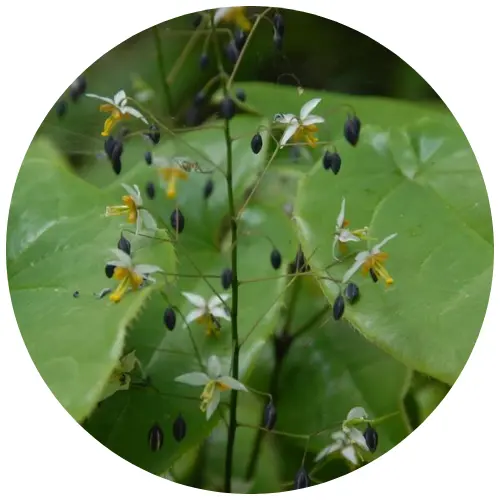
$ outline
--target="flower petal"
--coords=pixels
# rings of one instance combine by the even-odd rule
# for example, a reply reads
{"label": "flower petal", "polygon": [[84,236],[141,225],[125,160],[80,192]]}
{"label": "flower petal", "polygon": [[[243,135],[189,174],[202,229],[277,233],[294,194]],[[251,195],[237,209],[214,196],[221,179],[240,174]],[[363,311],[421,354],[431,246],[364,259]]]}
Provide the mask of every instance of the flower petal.
{"label": "flower petal", "polygon": [[132,187],[126,184],[122,184],[123,189],[130,195],[137,207],[142,205],[142,199],[141,197],[139,188],[135,185]]}
{"label": "flower petal", "polygon": [[299,127],[299,123],[290,123],[287,127],[282,136],[280,142],[280,146],[283,147],[297,131]]}
{"label": "flower petal", "polygon": [[[343,283],[346,283],[362,266],[364,262],[364,259],[359,259],[356,257],[355,261],[351,267],[347,270],[342,279]],[[368,252],[362,252],[358,255],[362,254],[368,254]],[[367,255],[364,257],[366,258]]]}
{"label": "flower petal", "polygon": [[228,386],[232,389],[237,390],[248,392],[247,388],[240,382],[232,377],[228,376],[222,376],[217,379],[217,381]]}
{"label": "flower petal", "polygon": [[209,420],[217,408],[219,404],[220,400],[220,393],[216,388],[213,393],[212,397],[206,409],[206,416],[207,420]]}
{"label": "flower petal", "polygon": [[198,308],[205,308],[206,306],[206,302],[204,298],[200,295],[192,293],[186,292],[182,292],[182,295],[193,305]]}
{"label": "flower petal", "polygon": [[387,242],[391,240],[397,236],[397,233],[394,233],[384,239],[379,243],[372,248],[371,253],[374,254],[379,252],[381,247],[385,245]]}
{"label": "flower petal", "polygon": [[131,258],[128,254],[121,250],[117,248],[115,248],[110,250],[112,251],[110,252],[114,253],[120,263],[120,267],[131,268],[132,266],[132,262]]}
{"label": "flower petal", "polygon": [[336,221],[336,228],[338,232],[343,226],[345,218],[345,198],[342,198],[341,207],[341,208]]}
{"label": "flower petal", "polygon": [[329,455],[337,451],[341,448],[341,444],[339,443],[335,443],[326,447],[318,453],[318,454],[315,458],[315,462],[319,461],[328,455]]}
{"label": "flower petal", "polygon": [[207,369],[208,375],[212,381],[220,377],[222,368],[219,360],[217,356],[216,355],[212,355],[208,360]]}
{"label": "flower petal", "polygon": [[343,449],[342,450],[341,452],[344,457],[345,458],[356,466],[358,463],[358,459],[355,448],[351,445]]}
{"label": "flower petal", "polygon": [[134,368],[138,360],[135,354],[135,350],[127,354],[128,355],[123,356],[120,362],[121,368],[122,371],[127,373],[131,372]]}
{"label": "flower petal", "polygon": [[219,296],[215,295],[210,298],[208,302],[208,309],[210,310],[221,305],[221,304],[225,303],[230,296],[230,294],[220,294]]}
{"label": "flower petal", "polygon": [[210,380],[206,373],[199,372],[191,372],[179,376],[174,379],[177,383],[178,382],[193,386],[204,386],[211,381]]}
{"label": "flower petal", "polygon": [[123,114],[129,114],[132,116],[141,120],[145,123],[147,124],[149,123],[142,113],[136,109],[132,107],[128,106],[122,106],[121,110]]}
{"label": "flower petal", "polygon": [[363,435],[359,429],[355,428],[351,428],[349,431],[348,435],[350,440],[361,448],[366,451],[369,451],[366,441]]}
{"label": "flower petal", "polygon": [[162,272],[163,270],[159,267],[154,265],[144,264],[139,264],[134,267],[134,272],[142,276],[152,274],[156,272]]}
{"label": "flower petal", "polygon": [[353,407],[349,412],[346,418],[347,422],[353,419],[364,419],[368,418],[368,416],[364,408],[359,406],[355,407]]}
{"label": "flower petal", "polygon": [[230,12],[231,8],[220,8],[218,9],[217,9],[214,15],[214,24],[216,25]]}
{"label": "flower petal", "polygon": [[231,318],[224,307],[214,307],[210,312],[214,317],[218,318],[222,318],[228,321],[231,321]]}
{"label": "flower petal", "polygon": [[343,242],[347,242],[352,241],[356,242],[360,241],[360,238],[352,233],[352,232],[346,229],[341,229],[339,235],[339,241]]}
{"label": "flower petal", "polygon": [[191,323],[199,318],[205,314],[205,313],[204,309],[194,309],[187,314],[185,318],[185,323],[184,327],[187,328],[187,325]]}
{"label": "flower petal", "polygon": [[151,230],[155,230],[157,229],[157,225],[155,220],[153,216],[152,216],[150,212],[144,209],[140,209],[138,216],[140,213],[142,220],[143,224],[145,228]]}
{"label": "flower petal", "polygon": [[113,100],[107,97],[105,97],[89,93],[91,94],[85,94],[87,98],[88,97],[98,99],[110,104],[114,105],[114,104]]}
{"label": "flower petal", "polygon": [[120,106],[125,104],[127,103],[122,101],[126,100],[126,94],[124,90],[120,90],[114,95],[113,100],[114,104],[118,107],[122,107]]}
{"label": "flower petal", "polygon": [[323,123],[325,122],[325,119],[323,117],[315,115],[311,115],[302,121],[302,123],[305,127],[306,126]]}
{"label": "flower petal", "polygon": [[296,116],[294,114],[288,113],[284,114],[280,113],[278,113],[274,115],[273,120],[275,123],[287,124],[289,124],[293,121],[298,121]]}
{"label": "flower petal", "polygon": [[321,102],[321,98],[314,98],[303,105],[300,111],[300,118],[303,122],[309,115],[314,108]]}

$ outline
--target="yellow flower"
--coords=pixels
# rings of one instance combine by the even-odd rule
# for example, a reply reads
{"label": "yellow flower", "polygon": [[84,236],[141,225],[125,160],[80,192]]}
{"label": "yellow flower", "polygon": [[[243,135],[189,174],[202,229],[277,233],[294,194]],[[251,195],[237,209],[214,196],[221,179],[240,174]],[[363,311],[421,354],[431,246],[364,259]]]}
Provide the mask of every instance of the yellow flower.
{"label": "yellow flower", "polygon": [[198,163],[192,161],[186,158],[179,157],[177,158],[167,158],[154,156],[152,159],[152,167],[157,169],[162,184],[166,190],[166,197],[169,199],[174,199],[177,195],[176,184],[177,186],[177,180],[187,180],[189,176],[189,171],[201,171]]}
{"label": "yellow flower", "polygon": [[357,270],[361,269],[363,274],[370,274],[375,281],[381,278],[385,281],[386,285],[391,285],[395,282],[386,269],[383,264],[387,259],[389,255],[385,252],[380,251],[381,247],[389,241],[397,236],[396,232],[383,240],[377,245],[370,250],[361,252],[356,255],[354,264],[351,267],[345,274],[343,278],[343,282],[347,282]]}
{"label": "yellow flower", "polygon": [[102,104],[99,109],[103,112],[111,113],[111,116],[106,119],[103,131],[100,135],[105,136],[109,136],[110,132],[119,121],[127,119],[133,116],[141,120],[147,124],[148,122],[140,112],[131,106],[127,106],[127,102],[128,98],[123,90],[121,90],[115,94],[113,98],[104,97],[93,94],[86,94],[87,97],[95,98],[105,102],[107,104]]}
{"label": "yellow flower", "polygon": [[120,281],[119,285],[110,296],[110,300],[116,303],[120,301],[124,295],[130,288],[134,291],[138,289],[142,285],[144,281],[155,282],[149,275],[163,270],[157,266],[145,264],[133,265],[131,257],[126,253],[119,249],[113,249],[111,250],[118,259],[107,262],[107,265],[114,266],[113,278]]}
{"label": "yellow flower", "polygon": [[318,130],[317,124],[325,122],[324,118],[319,116],[310,114],[313,109],[320,103],[321,98],[316,98],[309,101],[302,106],[299,116],[290,113],[286,114],[279,113],[274,116],[274,122],[286,125],[286,128],[280,141],[280,146],[282,149],[291,138],[296,142],[307,142],[308,145],[314,148],[319,139],[314,135]]}
{"label": "yellow flower", "polygon": [[159,175],[166,185],[166,194],[167,198],[171,199],[175,198],[177,194],[176,189],[176,183],[178,179],[187,180],[189,176],[186,172],[179,168],[174,166],[175,167],[164,167],[159,169]]}
{"label": "yellow flower", "polygon": [[250,31],[251,27],[251,23],[246,16],[246,7],[230,7],[228,8],[220,8],[216,10],[214,17],[214,24],[216,25],[223,21],[227,23],[236,25],[241,28],[242,31],[246,32]]}

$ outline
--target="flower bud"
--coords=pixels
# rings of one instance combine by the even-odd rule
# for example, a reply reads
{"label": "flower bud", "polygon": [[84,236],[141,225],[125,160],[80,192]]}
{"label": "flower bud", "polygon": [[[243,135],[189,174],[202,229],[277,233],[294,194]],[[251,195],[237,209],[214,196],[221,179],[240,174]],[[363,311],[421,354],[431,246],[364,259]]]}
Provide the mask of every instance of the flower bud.
{"label": "flower bud", "polygon": [[114,137],[110,135],[105,139],[104,144],[104,150],[110,161],[112,158],[112,154],[114,146],[116,141]]}
{"label": "flower bud", "polygon": [[84,75],[80,75],[71,85],[69,90],[70,96],[73,102],[77,102],[81,95],[85,93],[87,87],[87,83],[86,79]]}
{"label": "flower bud", "polygon": [[341,165],[341,159],[340,155],[336,152],[332,153],[333,152],[326,151],[323,157],[323,166],[326,170],[331,169],[336,176],[339,173]]}
{"label": "flower bud", "polygon": [[277,34],[281,37],[283,37],[285,29],[283,16],[281,14],[277,13],[276,13],[273,18],[273,24]]}
{"label": "flower bud", "polygon": [[356,115],[349,115],[344,125],[344,136],[347,141],[354,147],[358,143],[360,132],[361,127],[361,123],[359,119]]}
{"label": "flower bud", "polygon": [[360,291],[359,293],[359,288],[355,283],[349,282],[344,290],[344,294],[349,303],[353,304],[359,299]]}
{"label": "flower bud", "polygon": [[163,432],[159,425],[155,424],[151,428],[148,434],[148,438],[149,444],[151,451],[156,452],[160,450],[163,444]]}
{"label": "flower bud", "polygon": [[253,136],[253,137],[251,141],[251,147],[253,154],[257,154],[261,151],[263,144],[262,136],[258,133]]}
{"label": "flower bud", "polygon": [[272,401],[265,407],[264,412],[264,426],[267,430],[271,430],[274,428],[276,421],[277,417],[277,414],[276,409]]}
{"label": "flower bud", "polygon": [[342,295],[340,293],[335,300],[334,304],[333,305],[333,318],[336,320],[340,320],[343,315],[345,307],[344,299]]}
{"label": "flower bud", "polygon": [[204,187],[203,193],[204,199],[208,199],[211,195],[213,191],[214,187],[214,183],[212,179],[208,179]]}
{"label": "flower bud", "polygon": [[108,278],[112,278],[112,277],[114,273],[115,267],[114,265],[109,265],[109,264],[105,266],[105,273]]}
{"label": "flower bud", "polygon": [[186,434],[186,423],[184,419],[180,413],[179,415],[176,419],[173,424],[173,433],[174,439],[178,442],[182,441],[184,438]]}
{"label": "flower bud", "polygon": [[225,46],[225,53],[228,60],[234,65],[237,61],[239,56],[239,52],[233,40],[232,42],[231,42]]}
{"label": "flower bud", "polygon": [[195,95],[194,102],[194,106],[199,107],[204,103],[206,96],[203,90],[201,91],[200,91]]}
{"label": "flower bud", "polygon": [[235,94],[239,101],[244,102],[246,101],[246,94],[244,90],[242,89],[237,89]]}
{"label": "flower bud", "polygon": [[193,21],[193,27],[196,28],[200,25],[203,18],[203,17],[200,13],[196,13],[194,16]]}
{"label": "flower bud", "polygon": [[176,314],[173,308],[169,307],[167,307],[164,312],[164,316],[163,317],[164,323],[168,330],[173,331],[175,327],[176,323]]}
{"label": "flower bud", "polygon": [[282,261],[282,257],[279,251],[276,248],[272,250],[270,258],[272,266],[275,270],[279,269],[281,266]]}
{"label": "flower bud", "polygon": [[180,209],[175,209],[171,214],[170,219],[171,225],[174,230],[179,234],[183,232],[185,223],[185,220],[183,215]]}
{"label": "flower bud", "polygon": [[224,269],[221,275],[221,282],[223,289],[227,290],[231,285],[232,284],[233,274],[231,269],[229,268],[225,268],[227,269]]}
{"label": "flower bud", "polygon": [[229,97],[225,97],[221,102],[220,109],[221,116],[227,120],[229,120],[233,118],[235,114],[236,110],[235,104],[233,100]]}
{"label": "flower bud", "polygon": [[237,49],[240,53],[243,48],[246,42],[247,38],[247,34],[241,30],[237,30],[234,35],[234,44]]}
{"label": "flower bud", "polygon": [[298,470],[298,471],[295,477],[294,484],[294,489],[299,489],[306,488],[310,486],[310,480],[308,475],[307,472],[303,466]]}
{"label": "flower bud", "polygon": [[159,143],[160,139],[160,133],[159,129],[155,124],[151,124],[149,127],[149,132],[145,135],[156,145]]}
{"label": "flower bud", "polygon": [[146,151],[144,155],[145,162],[146,160],[147,165],[152,165],[153,158],[152,157],[152,153],[150,151]]}
{"label": "flower bud", "polygon": [[129,255],[131,254],[131,245],[130,241],[126,239],[122,234],[117,244],[117,248]]}
{"label": "flower bud", "polygon": [[155,190],[155,186],[153,182],[148,182],[146,185],[146,191],[147,197],[151,200],[155,198],[156,191]]}
{"label": "flower bud", "polygon": [[378,434],[376,430],[370,425],[368,423],[368,425],[363,434],[367,445],[371,453],[373,453],[376,451],[378,443]]}
{"label": "flower bud", "polygon": [[61,118],[66,114],[67,110],[67,105],[66,101],[62,100],[60,101],[58,101],[55,106],[55,111],[58,117]]}
{"label": "flower bud", "polygon": [[209,63],[209,58],[207,54],[205,53],[203,53],[200,57],[199,64],[201,69],[203,70],[207,68]]}

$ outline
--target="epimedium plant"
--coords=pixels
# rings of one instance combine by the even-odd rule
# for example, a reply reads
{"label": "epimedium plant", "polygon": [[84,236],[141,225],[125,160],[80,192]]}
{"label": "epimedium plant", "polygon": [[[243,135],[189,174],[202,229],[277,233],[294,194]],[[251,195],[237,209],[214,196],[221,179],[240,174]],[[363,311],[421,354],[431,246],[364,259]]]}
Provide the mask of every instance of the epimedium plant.
{"label": "epimedium plant", "polygon": [[[471,351],[485,313],[492,270],[492,234],[487,197],[478,166],[460,128],[448,113],[390,101],[339,96],[279,85],[234,82],[257,29],[270,29],[270,43],[281,52],[285,38],[285,14],[274,8],[259,9],[252,17],[243,6],[197,13],[191,40],[205,37],[199,63],[203,71],[213,58],[218,71],[194,97],[194,106],[216,106],[218,118],[191,129],[176,129],[171,119],[164,120],[142,100],[119,89],[109,97],[87,92],[86,77],[80,76],[68,90],[72,101],[98,107],[106,116],[101,132],[104,161],[119,179],[104,188],[94,187],[73,174],[62,155],[45,139],[36,139],[25,157],[14,192],[9,221],[7,249],[9,284],[19,326],[36,367],[58,400],[89,433],[123,458],[157,475],[175,479],[176,466],[195,449],[199,458],[212,453],[206,487],[229,492],[300,489],[323,481],[321,472],[333,467],[326,480],[363,465],[400,442],[412,428],[404,402],[416,372],[447,387],[455,382]],[[288,446],[298,451],[291,474],[285,466],[271,486],[260,486],[258,461]],[[153,32],[163,100],[169,117],[173,115],[172,78],[163,62],[161,35],[155,26]],[[137,164],[128,167],[128,151],[141,151]],[[179,58],[180,66],[195,45],[189,41]],[[69,106],[60,100],[54,111],[62,117]]]}

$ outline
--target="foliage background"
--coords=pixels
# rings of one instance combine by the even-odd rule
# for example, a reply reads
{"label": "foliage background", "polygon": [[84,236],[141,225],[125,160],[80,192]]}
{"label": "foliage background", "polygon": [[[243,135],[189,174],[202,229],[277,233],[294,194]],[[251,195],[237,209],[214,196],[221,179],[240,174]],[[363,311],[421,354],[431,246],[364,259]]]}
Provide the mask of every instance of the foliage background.
{"label": "foliage background", "polygon": [[[428,416],[445,395],[458,373],[432,378],[433,369],[416,372],[412,363],[403,364],[369,342],[346,323],[332,325],[331,320],[307,332],[296,342],[277,374],[273,360],[271,344],[264,342],[248,380],[249,385],[266,391],[271,386],[278,396],[279,430],[301,433],[313,432],[327,423],[341,419],[350,407],[360,403],[378,416],[399,409],[402,416],[380,427],[380,454],[391,448]],[[285,18],[287,28],[283,53],[276,52],[272,45],[270,25],[258,31],[241,67],[236,81],[280,83],[291,88],[252,92],[252,84],[241,86],[247,90],[249,102],[265,114],[297,109],[294,78],[285,75],[292,72],[312,97],[315,89],[344,95],[332,97],[335,102],[354,103],[363,122],[403,122],[411,115],[436,118],[451,127],[452,120],[440,99],[420,76],[396,56],[369,38],[331,21],[295,11],[286,11]],[[203,439],[208,427],[197,433],[190,433],[180,449],[168,438],[165,457],[153,457],[141,447],[153,414],[164,415],[167,430],[178,410],[190,415],[192,404],[173,410],[168,400],[158,413],[158,399],[139,393],[124,424],[116,425],[129,401],[118,394],[100,414],[98,410],[83,424],[95,437],[121,455],[157,474],[170,472],[175,479],[194,486],[218,490],[221,484],[225,445],[224,425],[218,426],[207,441]],[[67,115],[61,120],[51,111],[37,133],[44,141],[29,151],[34,158],[50,156],[48,162],[61,164],[104,192],[101,198],[108,200],[111,193],[117,193],[115,175],[99,154],[103,146],[99,133],[103,119],[93,106],[82,100],[74,105],[70,104]],[[138,74],[156,90],[153,110],[162,117],[163,103],[152,33],[148,30],[128,40],[105,55],[85,72],[89,84],[88,91],[102,95],[110,95],[119,88],[131,91],[131,75]],[[249,487],[244,478],[256,436],[252,429],[239,429],[238,434],[236,476],[243,491],[260,492],[288,489],[302,457],[303,446],[295,441],[267,436],[264,440],[255,480]],[[202,45],[201,41],[182,65],[172,88],[176,120],[179,125],[192,126],[210,118],[216,109],[215,104],[198,109],[193,107],[193,96],[216,71],[212,63],[206,71],[199,70],[198,61]],[[289,175],[269,175],[252,208],[255,213],[265,213],[269,231],[285,225],[273,221],[277,193],[284,193],[281,202],[296,200],[297,179],[312,168],[312,162],[297,163],[282,155],[276,165]],[[312,279],[302,277],[292,318],[283,314],[291,331],[296,331],[324,305],[323,292]],[[127,339],[127,347],[147,335],[153,344],[165,334],[161,324],[153,333],[149,323],[151,317],[160,317],[164,302],[154,297],[145,307],[142,303],[127,308],[134,323]],[[11,289],[18,287],[13,299],[21,331],[29,330],[29,311],[23,310],[27,321],[20,321],[15,295],[21,308],[29,301],[23,288],[36,278],[23,270],[29,260],[14,260],[16,238],[9,232],[9,243],[12,248],[9,277]],[[167,69],[173,66],[188,38],[175,31],[192,29],[192,16],[187,16],[160,25]],[[483,208],[478,219],[479,230],[491,244],[491,224],[484,186],[479,185],[471,196],[471,205],[480,202]],[[83,199],[91,199],[84,211],[89,222],[78,220],[79,227],[89,228],[76,238],[92,238],[95,199],[88,183],[77,188]],[[479,260],[484,269],[484,282],[480,284],[482,295],[474,309],[475,317],[482,321],[485,305],[483,295],[489,292],[491,253],[487,248]],[[133,178],[144,151],[144,144],[130,145],[127,151],[125,170],[129,166]],[[259,422],[261,409],[254,400],[242,398],[240,412],[248,421]],[[334,460],[317,475],[323,481],[349,472],[343,462]],[[262,276],[259,258],[267,259],[265,246],[247,249],[253,273]],[[200,243],[194,235],[186,244],[201,262],[210,261],[214,255],[199,249]],[[285,261],[293,258],[296,247],[286,232],[279,236]],[[57,363],[53,371],[54,383],[47,382],[56,395],[60,392],[60,367]],[[109,363],[117,356],[114,334],[106,351]],[[302,189],[303,205],[315,197],[315,192]],[[355,96],[388,97],[391,101],[357,100]],[[162,362],[168,361],[185,371],[184,360],[165,358]],[[263,329],[262,338],[269,336],[270,325],[280,326],[277,318]],[[196,220],[200,207],[196,206],[188,214],[187,221]],[[68,207],[75,199],[74,185],[70,184]],[[460,137],[454,146],[459,152],[467,148]],[[188,421],[189,428],[202,427],[199,419]],[[325,442],[312,442],[311,451],[317,451]],[[326,202],[316,201],[320,206],[319,212],[330,209]],[[465,160],[463,165],[476,167],[473,157]],[[26,340],[35,361],[37,349]],[[458,363],[463,364],[468,356],[467,347]],[[72,227],[71,223],[62,228],[58,238]],[[75,409],[76,415],[85,416],[88,410]],[[335,204],[332,210],[331,226],[338,210]],[[47,178],[47,189],[52,188],[54,177]],[[95,377],[101,380],[105,371],[96,370]],[[124,325],[119,346],[126,342]],[[285,109],[274,109],[278,98]],[[132,445],[122,445],[132,435]],[[447,328],[461,328],[459,321]],[[49,329],[50,325],[41,323],[39,329]],[[109,228],[104,224],[101,229],[103,236]],[[200,139],[200,145],[205,148],[207,139]],[[27,187],[26,199],[34,194]],[[68,324],[62,324],[61,331],[68,330]],[[430,339],[429,349],[437,348]],[[71,409],[72,402],[61,401]],[[249,130],[255,125],[248,119]],[[242,118],[241,128],[248,125]],[[333,393],[326,396],[331,385]]]}

